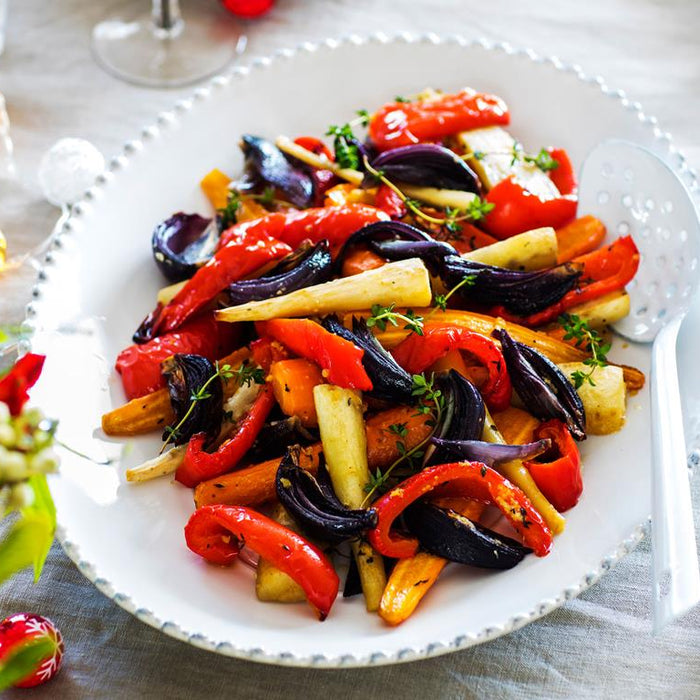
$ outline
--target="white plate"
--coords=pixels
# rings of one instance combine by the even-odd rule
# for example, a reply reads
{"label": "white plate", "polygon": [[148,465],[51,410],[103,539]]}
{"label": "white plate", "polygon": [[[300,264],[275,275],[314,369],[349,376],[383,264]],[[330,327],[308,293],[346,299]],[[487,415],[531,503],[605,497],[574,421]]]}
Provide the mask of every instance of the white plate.
{"label": "white plate", "polygon": [[[120,443],[105,439],[99,428],[101,414],[125,400],[112,363],[140,320],[152,308],[157,288],[164,283],[152,263],[149,240],[153,226],[176,210],[209,212],[198,185],[199,177],[215,166],[235,174],[242,164],[236,140],[245,131],[267,136],[323,133],[328,124],[345,122],[360,108],[375,108],[394,95],[413,93],[427,85],[453,90],[468,85],[503,96],[512,109],[512,131],[532,152],[547,144],[566,147],[578,165],[591,147],[604,138],[619,137],[646,145],[667,159],[691,186],[693,177],[665,134],[620,92],[609,90],[600,78],[586,78],[578,68],[501,45],[452,39],[377,36],[367,40],[352,38],[285,51],[217,79],[143,131],[141,139],[130,143],[69,220],[49,257],[29,309],[29,322],[38,329],[33,348],[49,353],[44,375],[34,394],[35,401],[60,420],[60,439],[97,460],[120,454]],[[617,436],[588,439],[583,446],[585,492],[548,558],[529,557],[511,572],[487,573],[451,566],[412,617],[398,629],[386,627],[376,615],[366,615],[360,599],[338,600],[327,622],[318,623],[306,605],[279,606],[256,601],[251,571],[242,564],[226,570],[208,566],[184,546],[183,527],[193,508],[190,491],[165,479],[141,485],[126,485],[123,470],[157,453],[158,437],[136,438],[120,464],[103,467],[65,452],[61,477],[51,483],[61,520],[60,540],[80,569],[101,591],[144,621],[190,643],[228,655],[288,665],[345,666],[390,663],[444,653],[495,638],[549,612],[593,583],[640,540],[649,509],[649,399],[645,390],[629,401],[627,426]],[[613,358],[648,371],[648,349],[616,343]]]}

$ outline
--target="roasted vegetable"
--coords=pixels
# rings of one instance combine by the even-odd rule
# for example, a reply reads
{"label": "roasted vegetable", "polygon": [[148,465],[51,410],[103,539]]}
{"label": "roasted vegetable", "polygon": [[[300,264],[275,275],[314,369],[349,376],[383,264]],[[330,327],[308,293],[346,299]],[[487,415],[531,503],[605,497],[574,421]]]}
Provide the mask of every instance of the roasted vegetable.
{"label": "roasted vegetable", "polygon": [[152,234],[152,248],[155,261],[162,273],[172,282],[178,282],[192,277],[198,268],[213,256],[219,241],[219,229],[212,219],[202,217],[196,214],[187,214],[180,212],[157,225]]}
{"label": "roasted vegetable", "polygon": [[[382,172],[390,181],[417,185],[421,185],[451,190],[459,190],[480,194],[480,185],[477,177],[468,165],[451,150],[436,144],[412,144],[384,151],[372,161],[372,168]],[[375,186],[377,181],[369,175],[365,180],[365,186]]]}
{"label": "roasted vegetable", "polygon": [[185,537],[187,545],[191,550],[211,563],[222,566],[231,565],[244,544],[287,574],[303,588],[309,602],[316,610],[321,621],[326,618],[336,598],[339,587],[339,579],[327,557],[315,546],[296,533],[265,516],[250,509],[238,506],[205,506],[192,514],[185,528]]}
{"label": "roasted vegetable", "polygon": [[404,521],[410,530],[418,539],[421,546],[430,553],[458,563],[489,569],[510,569],[519,563],[531,550],[512,539],[496,533],[451,510],[446,510],[418,501],[404,511]]}
{"label": "roasted vegetable", "polygon": [[347,340],[363,350],[362,363],[372,383],[372,388],[367,394],[375,398],[403,403],[410,402],[413,385],[411,377],[378,342],[368,327],[364,319],[353,317],[352,323],[353,331],[348,330],[341,324],[336,316],[332,315],[322,320],[323,327],[329,331]]}
{"label": "roasted vegetable", "polygon": [[420,260],[413,259],[393,263],[347,278],[341,278],[295,291],[280,297],[251,302],[217,311],[216,318],[221,321],[257,321],[277,318],[322,315],[360,309],[368,309],[374,304],[387,305],[394,304],[414,307],[428,305],[433,298],[427,269]]}
{"label": "roasted vegetable", "polygon": [[295,358],[272,363],[269,375],[269,380],[278,404],[285,415],[297,417],[305,427],[314,427],[318,424],[313,397],[313,388],[324,381],[320,368],[315,363],[303,358]]}
{"label": "roasted vegetable", "polygon": [[442,439],[438,437],[432,437],[431,442],[439,451],[439,458],[432,458],[431,462],[461,460],[481,462],[492,467],[503,462],[531,459],[545,452],[550,446],[550,441],[544,439],[529,443],[516,445],[497,444],[476,440],[466,440]]}
{"label": "roasted vegetable", "polygon": [[282,191],[290,202],[301,209],[311,206],[314,196],[314,187],[312,177],[304,170],[293,166],[281,151],[272,143],[262,138],[251,135],[243,135],[240,145],[245,158],[246,176],[256,183],[264,183],[272,186]]}
{"label": "roasted vegetable", "polygon": [[278,499],[286,509],[303,527],[311,535],[330,542],[337,542],[352,537],[358,536],[364,531],[376,525],[377,520],[375,511],[371,509],[362,509],[352,510],[344,506],[335,494],[327,472],[323,465],[319,466],[316,478],[299,466],[299,449],[293,447],[288,449],[279,466],[276,477],[276,491]]}
{"label": "roasted vegetable", "polygon": [[536,313],[547,308],[558,301],[575,286],[582,273],[581,267],[569,262],[547,270],[531,271],[509,270],[471,261],[459,256],[446,256],[442,262],[439,274],[442,281],[448,289],[455,287],[463,281],[466,277],[470,278],[470,283],[460,287],[457,293],[466,300],[489,306],[501,305],[513,313],[525,316]]}
{"label": "roasted vegetable", "polygon": [[305,429],[299,417],[295,415],[281,420],[272,421],[263,426],[251,448],[246,454],[246,460],[255,463],[269,459],[282,457],[290,446],[295,445],[307,446],[317,441],[317,436]]}
{"label": "roasted vegetable", "polygon": [[402,512],[421,497],[442,487],[436,495],[456,495],[465,496],[496,505],[506,518],[537,556],[545,556],[552,546],[552,534],[540,515],[522,491],[486,465],[476,462],[457,462],[428,467],[402,482],[375,502],[378,518],[378,525],[369,532],[369,540],[376,550],[388,557],[403,558],[412,556],[418,551],[419,541],[414,538],[408,538],[393,531],[392,526]]}
{"label": "roasted vegetable", "polygon": [[296,290],[325,282],[330,279],[332,273],[331,264],[331,256],[329,251],[328,242],[324,240],[314,245],[309,244],[303,245],[295,252],[285,258],[270,272],[258,278],[238,281],[230,285],[226,292],[229,303],[233,305],[280,296]]}
{"label": "roasted vegetable", "polygon": [[[370,480],[367,453],[367,444],[361,397],[354,391],[327,384],[314,387],[314,395],[324,453],[333,488],[342,504],[350,508],[358,509],[363,507],[366,494],[365,489]],[[378,607],[386,582],[383,559],[364,541],[353,541],[352,548],[359,569],[367,611],[375,611]]]}
{"label": "roasted vegetable", "polygon": [[584,406],[579,395],[559,368],[542,354],[526,345],[513,340],[506,331],[501,329],[494,332],[494,336],[500,340],[504,356],[514,389],[529,411],[534,415],[542,419],[557,418],[565,422],[574,437],[578,440],[585,440],[586,420]]}
{"label": "roasted vegetable", "polygon": [[549,227],[544,227],[525,232],[504,240],[495,242],[467,253],[463,253],[462,257],[470,261],[508,269],[524,271],[540,270],[553,267],[559,262],[567,262],[558,260],[558,237],[553,228]]}
{"label": "roasted vegetable", "polygon": [[450,461],[448,452],[444,450],[441,441],[436,441],[436,437],[449,442],[477,439],[482,434],[485,415],[484,401],[476,388],[470,381],[454,370],[450,370],[446,375],[439,376],[436,380],[444,398],[444,408],[441,413],[440,423],[436,426],[434,436],[431,441],[434,446],[426,454],[426,464],[437,464],[443,462]]}
{"label": "roasted vegetable", "polygon": [[[221,382],[216,375],[217,371],[212,362],[202,356],[193,354],[176,354],[163,362],[163,373],[166,378],[171,403],[175,417],[175,422],[164,430],[163,440],[178,445],[186,443],[195,433],[203,434],[203,444],[209,444],[218,436],[222,420],[223,392]],[[194,396],[200,397],[195,401]]]}

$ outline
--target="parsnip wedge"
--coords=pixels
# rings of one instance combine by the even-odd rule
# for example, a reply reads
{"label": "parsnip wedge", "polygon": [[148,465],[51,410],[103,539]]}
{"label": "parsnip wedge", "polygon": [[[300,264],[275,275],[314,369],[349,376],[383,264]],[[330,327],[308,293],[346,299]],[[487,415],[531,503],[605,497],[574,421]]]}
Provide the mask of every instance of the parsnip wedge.
{"label": "parsnip wedge", "polygon": [[188,445],[180,445],[152,459],[126,471],[126,478],[128,482],[139,482],[151,480],[159,477],[174,473],[183,462]]}
{"label": "parsnip wedge", "polygon": [[543,227],[525,232],[462,255],[463,258],[476,262],[516,270],[537,270],[555,266],[557,262],[558,245],[555,230],[550,227]]}
{"label": "parsnip wedge", "polygon": [[418,258],[395,262],[348,278],[338,279],[265,300],[251,302],[217,311],[216,318],[220,321],[258,321],[276,318],[310,316],[361,309],[369,309],[375,304],[413,307],[430,305],[432,295],[428,271]]}

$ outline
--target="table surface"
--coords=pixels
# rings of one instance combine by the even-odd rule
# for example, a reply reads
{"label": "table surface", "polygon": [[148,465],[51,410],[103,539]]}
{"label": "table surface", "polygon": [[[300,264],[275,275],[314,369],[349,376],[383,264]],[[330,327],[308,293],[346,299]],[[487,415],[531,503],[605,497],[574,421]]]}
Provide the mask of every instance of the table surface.
{"label": "table surface", "polygon": [[[653,639],[650,634],[650,550],[645,541],[597,585],[556,612],[504,638],[459,653],[402,666],[343,671],[299,670],[265,666],[225,658],[181,644],[142,624],[102,596],[55,546],[39,583],[33,586],[25,573],[0,589],[0,617],[21,610],[35,611],[53,618],[64,632],[67,651],[64,669],[54,682],[34,691],[8,691],[7,698],[224,697],[327,697],[342,693],[346,698],[428,696],[450,698],[618,697],[700,697],[700,614],[697,609]],[[502,40],[582,64],[587,73],[601,73],[610,85],[622,87],[668,130],[693,164],[700,163],[696,124],[700,106],[700,3],[689,0],[542,0],[534,4],[511,0],[434,0],[391,2],[372,0],[278,0],[275,10],[262,20],[244,24],[249,41],[246,59],[306,40],[375,30],[452,33]],[[42,153],[59,137],[80,136],[91,140],[106,155],[114,154],[159,112],[192,89],[161,91],[136,88],[109,77],[94,63],[89,50],[90,28],[108,12],[129,13],[145,9],[146,1],[112,0],[105,2],[11,0],[6,52],[0,59],[0,87],[8,104],[22,186],[0,185],[0,221],[15,253],[34,247],[48,233],[58,212],[42,200],[35,177]],[[28,271],[0,280],[0,324],[21,322],[34,274]],[[693,478],[695,502],[700,503],[700,479]],[[183,2],[184,12],[197,12],[196,3]]]}

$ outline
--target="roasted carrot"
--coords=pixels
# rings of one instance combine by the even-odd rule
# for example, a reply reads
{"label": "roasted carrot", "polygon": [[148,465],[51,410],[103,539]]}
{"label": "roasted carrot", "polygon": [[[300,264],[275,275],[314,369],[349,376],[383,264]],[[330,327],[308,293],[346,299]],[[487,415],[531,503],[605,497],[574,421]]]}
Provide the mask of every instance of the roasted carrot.
{"label": "roasted carrot", "polygon": [[387,263],[382,257],[367,249],[362,247],[358,247],[351,251],[344,259],[342,267],[342,276],[347,277],[355,275],[363,272],[381,267]]}
{"label": "roasted carrot", "polygon": [[[255,506],[275,498],[275,477],[280,460],[277,458],[200,483],[195,490],[195,503],[197,507],[209,504],[221,504]],[[411,449],[426,437],[430,430],[424,415],[416,415],[415,409],[408,407],[397,407],[381,413],[369,419],[366,424],[368,449],[368,462],[371,470],[384,469],[400,456],[396,446],[396,436],[388,430],[390,425],[405,422],[408,433],[404,441],[407,449]],[[318,443],[301,450],[300,466],[314,474],[317,469],[322,444]]]}
{"label": "roasted carrot", "polygon": [[459,233],[448,241],[458,250],[460,254],[468,253],[474,250],[496,243],[498,239],[486,233],[475,226],[467,222],[463,222]]}
{"label": "roasted carrot", "polygon": [[[410,616],[425,595],[435,582],[448,561],[441,557],[424,552],[420,552],[412,557],[399,560],[392,571],[383,594],[378,611],[381,618],[390,625],[398,625]],[[434,504],[442,508],[451,509],[472,520],[478,520],[486,506],[469,498],[457,497],[444,497],[431,500]]]}
{"label": "roasted carrot", "polygon": [[602,243],[606,234],[606,227],[600,220],[591,215],[586,215],[556,230],[558,249],[557,264],[567,262],[579,256],[597,249]]}
{"label": "roasted carrot", "polygon": [[276,399],[283,413],[289,416],[298,416],[305,427],[312,427],[318,425],[318,421],[314,401],[313,388],[324,381],[319,366],[303,358],[297,358],[272,363],[270,370],[269,379]]}
{"label": "roasted carrot", "polygon": [[[160,389],[143,397],[137,398],[130,401],[122,406],[107,413],[102,416],[102,428],[105,434],[112,436],[129,436],[147,433],[162,428],[172,422],[174,418],[167,389]],[[219,360],[220,364],[230,364],[233,369],[237,369],[250,354],[247,348],[241,348]],[[238,387],[237,381],[224,382],[224,399],[229,398]]]}
{"label": "roasted carrot", "polygon": [[511,406],[503,411],[493,413],[492,416],[498,430],[507,444],[521,444],[532,442],[534,438],[534,431],[541,424],[539,420],[526,411],[516,407]]}

